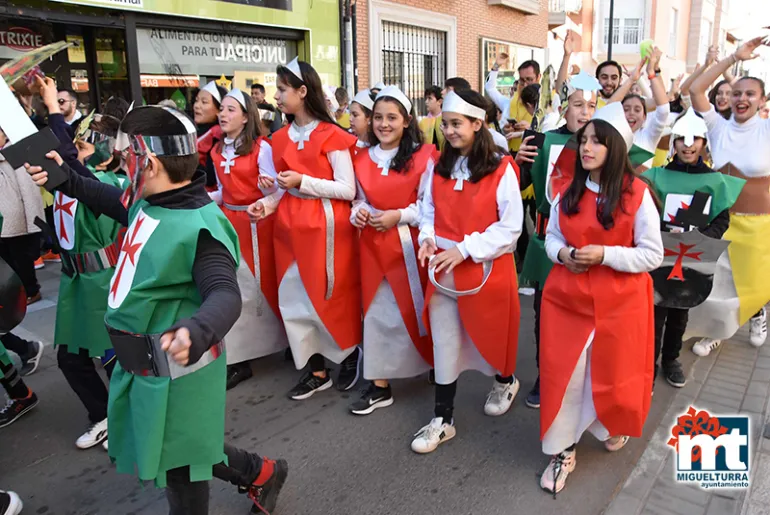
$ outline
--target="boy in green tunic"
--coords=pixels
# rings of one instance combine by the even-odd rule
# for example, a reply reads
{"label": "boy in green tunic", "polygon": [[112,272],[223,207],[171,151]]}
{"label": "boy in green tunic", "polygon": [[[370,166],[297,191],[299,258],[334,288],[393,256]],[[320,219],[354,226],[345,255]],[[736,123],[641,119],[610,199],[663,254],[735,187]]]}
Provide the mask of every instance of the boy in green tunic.
{"label": "boy in green tunic", "polygon": [[[212,476],[231,482],[254,501],[253,513],[272,513],[289,468],[284,460],[269,460],[224,443],[226,357],[221,342],[240,314],[241,298],[237,283],[238,243],[235,231],[205,191],[205,175],[197,171],[196,131],[192,122],[181,111],[148,105],[130,111],[120,125],[128,140],[127,170],[132,182],[125,194],[117,187],[80,177],[67,168],[70,177],[58,190],[88,205],[94,213],[108,215],[128,227],[108,293],[105,321],[118,361],[111,378],[108,411],[110,438],[109,452],[119,472],[136,473],[141,480],[152,480],[166,489],[171,515],[203,515],[208,513],[208,481]],[[38,186],[45,184],[48,174],[33,166],[29,170]]]}
{"label": "boy in green tunic", "polygon": [[[707,127],[704,120],[691,108],[674,123],[671,134],[675,156],[665,167],[653,168],[642,174],[662,203],[661,230],[668,232],[684,232],[698,229],[703,235],[719,240],[727,230],[730,222],[729,210],[738,197],[746,181],[713,170],[704,163],[702,155],[707,143]],[[689,310],[659,306],[655,306],[655,372],[657,377],[659,357],[664,376],[669,384],[680,389],[687,383],[678,358],[687,324]],[[694,197],[699,193],[703,196],[701,203],[703,211],[690,213],[690,208],[696,209]]]}

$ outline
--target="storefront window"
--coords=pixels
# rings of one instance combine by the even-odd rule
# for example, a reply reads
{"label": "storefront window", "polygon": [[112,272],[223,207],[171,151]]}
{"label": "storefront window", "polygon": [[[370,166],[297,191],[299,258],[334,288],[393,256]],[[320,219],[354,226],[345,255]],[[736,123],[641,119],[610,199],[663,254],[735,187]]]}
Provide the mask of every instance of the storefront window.
{"label": "storefront window", "polygon": [[211,80],[223,79],[231,82],[231,86],[248,91],[252,83],[259,83],[265,86],[268,100],[272,97],[276,89],[276,65],[287,63],[298,55],[297,41],[255,36],[245,36],[211,32],[195,32],[179,30],[139,28],[137,34],[143,100],[148,104],[155,104],[165,99],[174,100],[181,109],[191,111],[197,89]]}
{"label": "storefront window", "polygon": [[509,57],[507,66],[500,69],[497,79],[496,88],[500,93],[506,96],[511,96],[511,89],[518,76],[516,69],[526,60],[534,60],[541,64],[541,72],[545,65],[545,54],[543,49],[525,46],[507,42],[481,38],[481,59],[480,57],[482,83],[486,82],[487,76],[500,53],[506,53]]}

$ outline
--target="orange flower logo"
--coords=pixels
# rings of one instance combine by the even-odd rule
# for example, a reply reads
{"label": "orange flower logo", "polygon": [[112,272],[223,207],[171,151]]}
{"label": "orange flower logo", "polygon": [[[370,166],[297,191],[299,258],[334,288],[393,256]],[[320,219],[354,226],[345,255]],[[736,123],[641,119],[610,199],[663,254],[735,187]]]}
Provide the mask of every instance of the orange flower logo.
{"label": "orange flower logo", "polygon": [[[675,448],[678,453],[679,436],[684,435],[692,437],[702,434],[706,434],[715,438],[728,432],[728,427],[722,427],[718,418],[710,415],[707,411],[703,410],[697,412],[691,405],[686,414],[679,416],[677,420],[677,425],[671,429],[672,436],[666,444]],[[692,452],[692,463],[700,462],[701,456],[701,447],[695,447]],[[717,449],[717,453],[724,451],[721,447]]]}

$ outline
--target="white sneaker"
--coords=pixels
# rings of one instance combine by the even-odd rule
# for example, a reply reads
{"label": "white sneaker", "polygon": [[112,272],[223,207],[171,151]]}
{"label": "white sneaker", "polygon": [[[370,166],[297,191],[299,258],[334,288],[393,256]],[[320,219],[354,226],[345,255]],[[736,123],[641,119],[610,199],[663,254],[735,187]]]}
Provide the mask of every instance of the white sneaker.
{"label": "white sneaker", "polygon": [[576,468],[576,453],[574,449],[571,451],[564,451],[559,454],[552,457],[547,467],[541,476],[540,484],[541,488],[553,494],[554,496],[564,488],[568,475]]}
{"label": "white sneaker", "polygon": [[631,438],[628,436],[618,436],[616,437],[612,437],[604,442],[606,450],[610,452],[614,452],[618,451],[624,447],[628,442]]}
{"label": "white sneaker", "polygon": [[708,338],[703,338],[694,344],[692,350],[695,354],[701,357],[707,356],[715,349],[721,344],[721,340],[716,340]]}
{"label": "white sneaker", "polygon": [[411,448],[414,452],[423,454],[432,452],[442,443],[451,439],[457,434],[454,425],[443,423],[443,417],[438,417],[433,419],[430,423],[422,428],[415,434],[416,438],[411,442]]}
{"label": "white sneaker", "polygon": [[103,449],[106,451],[110,450],[109,449],[108,444],[108,439],[105,439],[103,443],[102,444]]}
{"label": "white sneaker", "polygon": [[76,442],[76,446],[80,449],[88,449],[100,444],[107,439],[108,434],[107,429],[107,418],[97,423],[91,425],[88,429]]}
{"label": "white sneaker", "polygon": [[759,347],[764,344],[767,336],[767,317],[766,310],[764,306],[757,316],[751,318],[750,323],[750,343],[755,347]]}
{"label": "white sneaker", "polygon": [[514,399],[519,389],[520,385],[519,381],[514,377],[513,383],[509,384],[505,383],[500,383],[495,380],[492,390],[489,393],[484,406],[484,411],[487,416],[500,416],[506,413],[511,407]]}
{"label": "white sneaker", "polygon": [[5,510],[2,515],[16,515],[20,514],[23,508],[23,504],[20,498],[15,492],[11,491],[4,491],[0,490],[0,496],[4,497],[4,504],[8,504]]}

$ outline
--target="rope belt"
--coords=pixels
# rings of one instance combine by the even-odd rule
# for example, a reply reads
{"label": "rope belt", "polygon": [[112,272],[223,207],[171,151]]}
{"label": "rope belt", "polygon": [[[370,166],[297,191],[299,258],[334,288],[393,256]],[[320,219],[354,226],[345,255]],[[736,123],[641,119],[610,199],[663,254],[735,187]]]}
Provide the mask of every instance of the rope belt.
{"label": "rope belt", "polygon": [[[428,268],[429,279],[438,291],[448,296],[455,298],[462,296],[473,295],[479,292],[488,280],[492,272],[493,266],[493,260],[489,260],[482,263],[483,275],[482,281],[480,285],[474,288],[467,290],[455,290],[446,287],[438,283],[435,278],[435,268]],[[436,238],[436,244],[438,248],[445,250],[451,249],[461,243],[438,236]]]}
{"label": "rope belt", "polygon": [[[261,293],[261,273],[260,264],[259,245],[257,227],[257,222],[252,220],[250,224],[251,234],[253,260],[254,264],[254,276],[258,292],[256,302],[257,317],[262,316],[263,312],[262,300],[263,296]],[[223,206],[232,211],[241,212],[247,211],[248,207],[247,205],[234,205],[223,202]]]}

